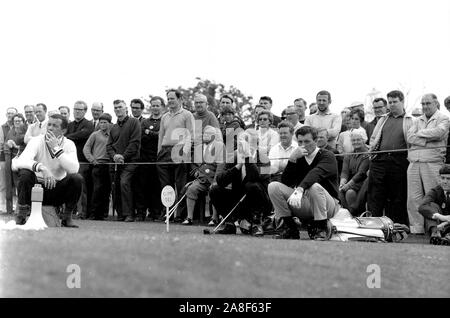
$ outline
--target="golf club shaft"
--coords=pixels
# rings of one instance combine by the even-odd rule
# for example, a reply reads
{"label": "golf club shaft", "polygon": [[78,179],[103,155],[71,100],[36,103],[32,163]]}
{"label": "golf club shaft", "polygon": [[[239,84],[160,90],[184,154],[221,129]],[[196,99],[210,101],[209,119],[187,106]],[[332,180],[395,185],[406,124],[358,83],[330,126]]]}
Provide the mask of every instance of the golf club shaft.
{"label": "golf club shaft", "polygon": [[186,195],[186,192],[175,205],[169,210],[169,214],[168,218],[170,219],[170,218],[175,211],[178,205],[179,205]]}
{"label": "golf club shaft", "polygon": [[244,199],[245,199],[246,195],[245,193],[242,198],[239,201],[227,215],[222,220],[216,227],[216,228],[213,229],[212,233],[215,233],[217,230],[225,221],[233,212]]}

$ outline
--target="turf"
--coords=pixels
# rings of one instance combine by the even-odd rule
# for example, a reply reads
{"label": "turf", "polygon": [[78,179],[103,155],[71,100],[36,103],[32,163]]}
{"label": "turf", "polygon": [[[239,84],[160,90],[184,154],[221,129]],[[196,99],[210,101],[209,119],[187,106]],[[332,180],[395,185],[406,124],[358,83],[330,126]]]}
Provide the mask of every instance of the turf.
{"label": "turf", "polygon": [[[448,297],[450,293],[448,278],[450,274],[450,251],[448,247],[422,244],[421,239],[411,243],[315,242],[307,239],[297,240],[277,240],[244,236],[204,235],[201,226],[170,225],[170,233],[165,233],[165,224],[152,222],[130,223],[106,221],[76,221],[80,229],[53,228],[42,231],[0,230],[0,296],[5,297],[209,297],[412,297]],[[70,289],[65,285],[69,274],[66,270],[69,264],[78,264],[81,269],[81,288]],[[365,283],[368,277],[367,268],[369,264],[378,264],[381,270],[381,288],[369,289]]]}

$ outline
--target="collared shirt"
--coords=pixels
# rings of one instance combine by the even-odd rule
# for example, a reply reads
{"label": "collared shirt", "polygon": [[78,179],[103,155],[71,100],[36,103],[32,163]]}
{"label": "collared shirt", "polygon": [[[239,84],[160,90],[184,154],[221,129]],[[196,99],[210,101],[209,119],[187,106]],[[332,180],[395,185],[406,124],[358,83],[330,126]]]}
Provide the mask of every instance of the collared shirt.
{"label": "collared shirt", "polygon": [[162,116],[161,121],[158,142],[158,152],[162,146],[173,146],[180,143],[180,136],[183,140],[182,143],[190,145],[193,135],[194,123],[194,117],[191,112],[183,108],[181,108],[174,113],[172,112],[167,112]]}
{"label": "collared shirt", "polygon": [[321,148],[316,147],[316,149],[309,155],[305,156],[305,159],[308,164],[311,165],[311,164],[315,158],[320,149]]}
{"label": "collared shirt", "polygon": [[24,142],[27,143],[28,143],[31,138],[34,137],[41,135],[43,135],[46,133],[47,129],[48,118],[47,118],[42,122],[37,121],[33,124],[29,125],[26,133],[24,138]]}
{"label": "collared shirt", "polygon": [[411,145],[411,147],[408,152],[408,160],[411,162],[438,162],[443,163],[445,158],[448,134],[450,125],[449,118],[444,114],[438,110],[428,119],[425,115],[420,116],[414,122],[412,126],[408,131],[407,140]]}
{"label": "collared shirt", "polygon": [[[270,170],[271,174],[275,174],[283,172],[288,162],[289,158],[293,152],[298,146],[297,142],[293,139],[291,143],[286,149],[282,146],[281,142],[277,143],[269,152],[270,165]],[[281,158],[287,158],[285,159],[279,159]]]}
{"label": "collared shirt", "polygon": [[340,114],[334,114],[330,112],[326,112],[328,113],[322,114],[316,113],[307,117],[305,121],[305,125],[314,127],[318,129],[323,128],[327,129],[329,138],[328,141],[329,145],[334,148],[336,143],[336,139],[340,133],[342,122],[342,118]]}

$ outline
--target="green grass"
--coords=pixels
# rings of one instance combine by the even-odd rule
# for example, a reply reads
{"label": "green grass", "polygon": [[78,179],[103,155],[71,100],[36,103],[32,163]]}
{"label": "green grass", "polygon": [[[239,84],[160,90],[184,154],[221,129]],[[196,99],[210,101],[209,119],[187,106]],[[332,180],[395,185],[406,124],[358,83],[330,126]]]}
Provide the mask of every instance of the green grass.
{"label": "green grass", "polygon": [[[203,235],[201,226],[184,226],[171,224],[171,233],[165,233],[165,224],[152,222],[136,223],[85,221],[76,220],[80,229],[52,228],[41,231],[0,231],[0,296],[5,297],[445,297],[449,297],[450,255],[448,247],[414,243],[410,243],[316,242],[305,239],[297,241],[241,236]],[[65,270],[69,264],[78,264],[81,269],[81,289],[69,289],[66,285],[68,274]],[[381,289],[367,289],[366,281],[369,274],[366,270],[369,264],[378,264],[381,269]]]}

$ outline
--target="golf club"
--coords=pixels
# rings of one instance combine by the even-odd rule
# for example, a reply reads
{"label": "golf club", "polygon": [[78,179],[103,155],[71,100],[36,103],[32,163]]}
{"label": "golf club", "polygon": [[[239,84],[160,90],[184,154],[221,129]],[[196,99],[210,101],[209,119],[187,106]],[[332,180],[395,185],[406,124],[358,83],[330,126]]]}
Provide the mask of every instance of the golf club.
{"label": "golf club", "polygon": [[207,235],[208,234],[214,234],[218,229],[226,220],[233,212],[244,199],[245,199],[246,195],[245,193],[242,198],[237,203],[233,208],[212,231],[212,232],[208,229],[204,229],[203,232],[203,234]]}
{"label": "golf club", "polygon": [[[185,191],[183,192],[185,192],[183,196],[180,199],[169,211],[168,219],[170,219],[170,218],[175,211],[177,207],[186,196],[187,192]],[[193,181],[191,181],[185,184],[184,188],[187,188],[191,183],[192,185]],[[167,220],[166,221],[167,223]]]}

